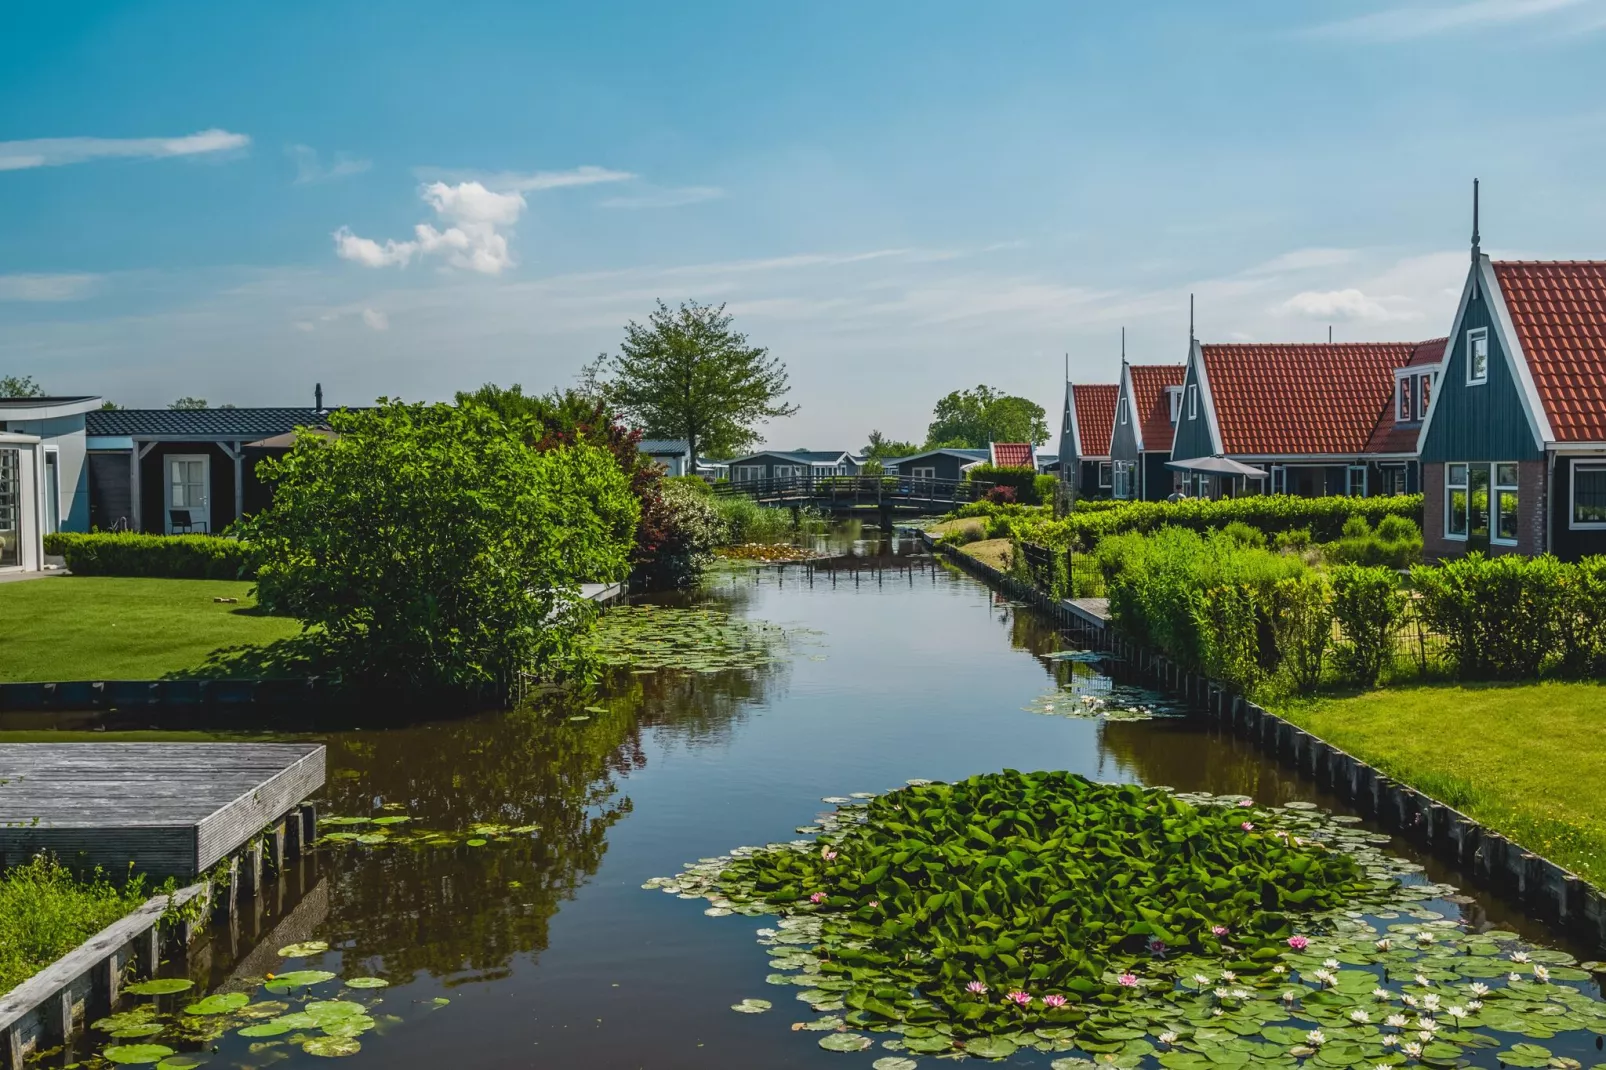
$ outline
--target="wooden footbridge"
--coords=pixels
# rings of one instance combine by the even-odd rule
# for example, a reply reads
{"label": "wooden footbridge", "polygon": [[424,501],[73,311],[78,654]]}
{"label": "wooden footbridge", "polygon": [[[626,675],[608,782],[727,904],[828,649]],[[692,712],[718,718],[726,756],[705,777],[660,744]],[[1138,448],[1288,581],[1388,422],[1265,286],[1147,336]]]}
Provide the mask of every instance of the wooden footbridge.
{"label": "wooden footbridge", "polygon": [[915,478],[892,475],[869,476],[789,476],[715,484],[714,493],[720,496],[745,496],[761,504],[779,506],[808,506],[836,514],[875,510],[886,520],[894,514],[919,515],[948,512],[957,506],[980,499],[993,487],[993,483],[960,479]]}

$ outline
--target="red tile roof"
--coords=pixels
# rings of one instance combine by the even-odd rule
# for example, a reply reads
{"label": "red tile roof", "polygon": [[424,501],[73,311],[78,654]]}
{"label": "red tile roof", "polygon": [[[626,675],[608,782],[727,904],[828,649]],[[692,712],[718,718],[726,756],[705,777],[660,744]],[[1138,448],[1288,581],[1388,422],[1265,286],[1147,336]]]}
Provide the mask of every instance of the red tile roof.
{"label": "red tile roof", "polygon": [[1394,384],[1393,369],[1406,366],[1419,354],[1417,343],[1204,344],[1202,350],[1224,451],[1227,455],[1358,454],[1365,450],[1384,409],[1390,402]]}
{"label": "red tile roof", "polygon": [[1078,454],[1082,457],[1109,457],[1115,410],[1119,389],[1118,384],[1073,384],[1071,388],[1078,433]]}
{"label": "red tile roof", "polygon": [[1170,452],[1174,431],[1170,414],[1170,405],[1165,388],[1169,386],[1181,386],[1185,376],[1186,365],[1130,365],[1128,369],[1132,383],[1133,397],[1132,401],[1142,433],[1144,450]]}
{"label": "red tile roof", "polygon": [[1496,262],[1492,265],[1535,384],[1557,442],[1606,442],[1606,261],[1565,261],[1561,262]]}
{"label": "red tile roof", "polygon": [[[1386,454],[1415,453],[1421,422],[1417,421],[1402,424],[1396,421],[1396,401],[1391,394],[1380,413],[1364,451],[1370,454]],[[1448,339],[1440,338],[1415,344],[1411,359],[1403,366],[1415,368],[1435,364],[1442,360]]]}
{"label": "red tile roof", "polygon": [[1032,443],[992,443],[991,447],[994,465],[1001,467],[1035,467],[1035,458]]}

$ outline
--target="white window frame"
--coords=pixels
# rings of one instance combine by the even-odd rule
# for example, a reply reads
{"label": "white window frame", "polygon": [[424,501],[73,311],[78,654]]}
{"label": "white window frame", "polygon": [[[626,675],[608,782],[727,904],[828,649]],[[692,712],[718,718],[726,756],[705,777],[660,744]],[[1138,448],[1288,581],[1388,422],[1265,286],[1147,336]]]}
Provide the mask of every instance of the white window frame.
{"label": "white window frame", "polygon": [[1113,461],[1112,490],[1114,498],[1122,500],[1131,500],[1135,492],[1135,463],[1127,461]]}
{"label": "white window frame", "polygon": [[736,483],[757,482],[764,479],[765,465],[755,465],[737,465],[732,467],[732,482]]}
{"label": "white window frame", "polygon": [[918,480],[934,480],[936,477],[936,470],[935,466],[920,466],[911,468],[911,478]]}
{"label": "white window frame", "polygon": [[[1349,465],[1346,469],[1346,496],[1356,496],[1364,498],[1368,496],[1369,489],[1368,476],[1368,467],[1364,465]],[[1360,492],[1357,496],[1354,491],[1355,477],[1358,472],[1360,477]]]}
{"label": "white window frame", "polygon": [[[207,534],[215,534],[210,496],[212,480],[211,456],[207,454],[174,454],[166,454],[162,459],[163,487],[163,530],[165,534],[173,535],[172,510],[183,509],[190,513],[192,521],[201,525]],[[202,505],[189,504],[177,505],[174,501],[173,466],[178,463],[187,464],[201,462],[201,486],[205,495]]]}
{"label": "white window frame", "polygon": [[1416,407],[1416,417],[1418,422],[1425,421],[1431,401],[1432,392],[1437,377],[1430,373],[1417,376],[1417,383],[1415,391]]}
{"label": "white window frame", "polygon": [[59,448],[54,446],[43,446],[41,459],[42,465],[41,472],[43,483],[40,497],[44,523],[42,529],[43,534],[49,534],[60,530],[62,522],[61,462]]}
{"label": "white window frame", "polygon": [[1396,423],[1408,423],[1413,422],[1415,413],[1415,376],[1401,375],[1396,378]]}
{"label": "white window frame", "polygon": [[[1489,360],[1488,328],[1476,328],[1468,331],[1466,335],[1466,385],[1482,385],[1488,382]],[[1483,346],[1483,367],[1481,376],[1475,374],[1475,346],[1481,342]]]}
{"label": "white window frame", "polygon": [[[1444,513],[1443,517],[1444,539],[1465,542],[1469,539],[1472,503],[1471,497],[1470,464],[1466,462],[1447,462],[1444,466]],[[1453,532],[1450,527],[1452,514],[1451,504],[1453,492],[1458,489],[1462,491],[1466,498],[1465,529],[1459,533]],[[1463,470],[1460,483],[1454,482],[1452,472],[1457,468]]]}
{"label": "white window frame", "polygon": [[1171,423],[1175,425],[1179,422],[1182,406],[1182,387],[1166,387],[1168,399]]}
{"label": "white window frame", "polygon": [[1606,521],[1595,521],[1579,522],[1577,518],[1576,497],[1577,479],[1580,469],[1591,471],[1606,471],[1606,462],[1592,459],[1574,459],[1571,463],[1571,469],[1569,483],[1569,530],[1606,530]]}
{"label": "white window frame", "polygon": [[1120,411],[1118,417],[1120,424],[1125,425],[1128,423],[1128,414],[1130,403],[1128,398],[1123,397],[1118,407]]}
{"label": "white window frame", "polygon": [[[1516,462],[1495,462],[1491,465],[1490,482],[1490,542],[1495,545],[1512,546],[1518,545],[1520,533],[1521,499],[1519,487],[1520,479],[1520,470]],[[1519,537],[1504,538],[1499,535],[1499,523],[1501,515],[1501,500],[1503,492],[1510,492],[1516,505],[1515,512],[1519,528]],[[1513,479],[1508,482],[1499,482],[1500,471],[1504,466],[1512,469]]]}
{"label": "white window frame", "polygon": [[1287,494],[1287,466],[1273,464],[1270,469],[1271,483],[1270,494]]}
{"label": "white window frame", "polygon": [[1189,421],[1197,419],[1198,401],[1198,388],[1197,384],[1190,384],[1188,387],[1188,397],[1187,401],[1188,417]]}
{"label": "white window frame", "polygon": [[1113,469],[1112,462],[1098,462],[1098,486],[1102,489],[1113,488]]}
{"label": "white window frame", "polygon": [[[28,540],[33,537],[31,529],[35,519],[29,514],[28,477],[23,450],[12,446],[0,446],[0,471],[9,466],[15,471],[15,477],[10,504],[5,513],[0,515],[0,525],[5,525],[4,530],[13,532],[16,537],[16,563],[0,565],[0,573],[16,571],[26,567],[29,563]],[[30,449],[27,453],[26,464],[32,465],[34,455]]]}
{"label": "white window frame", "polygon": [[772,466],[772,477],[776,479],[801,477],[806,474],[806,467],[801,465],[776,464]]}

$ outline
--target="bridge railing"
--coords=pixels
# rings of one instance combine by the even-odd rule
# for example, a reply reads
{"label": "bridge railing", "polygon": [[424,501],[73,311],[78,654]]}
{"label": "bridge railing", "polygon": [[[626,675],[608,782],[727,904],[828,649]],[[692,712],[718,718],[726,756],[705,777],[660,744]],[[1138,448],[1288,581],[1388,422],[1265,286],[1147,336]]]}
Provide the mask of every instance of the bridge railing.
{"label": "bridge railing", "polygon": [[897,504],[901,502],[948,502],[960,504],[980,499],[993,487],[992,483],[983,481],[906,477],[892,475],[870,476],[831,476],[788,476],[714,484],[713,493],[722,496],[745,496],[761,502],[805,501],[830,504]]}

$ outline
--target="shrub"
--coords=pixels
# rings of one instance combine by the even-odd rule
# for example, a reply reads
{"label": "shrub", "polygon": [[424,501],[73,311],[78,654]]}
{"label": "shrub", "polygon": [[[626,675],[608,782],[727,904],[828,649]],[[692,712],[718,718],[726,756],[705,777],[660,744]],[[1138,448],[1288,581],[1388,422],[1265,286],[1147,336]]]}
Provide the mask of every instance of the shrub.
{"label": "shrub", "polygon": [[581,582],[622,579],[629,567],[640,510],[628,478],[610,452],[582,442],[543,450],[532,444],[534,417],[500,415],[484,404],[406,404],[382,399],[375,409],[332,413],[333,440],[304,437],[284,458],[262,462],[263,475],[276,484],[273,505],[245,522],[246,535],[260,549],[259,598],[292,613],[323,638],[331,665],[349,679],[400,689],[445,689],[504,695],[521,674],[550,673],[575,657],[593,609],[578,596]]}
{"label": "shrub", "polygon": [[[656,589],[685,587],[695,583],[712,558],[712,549],[727,542],[727,525],[705,484],[694,477],[690,479],[665,479],[660,490],[662,509],[661,529],[662,537],[649,569],[639,568],[632,578],[632,588],[638,583]],[[694,482],[705,487],[700,491],[693,486]]]}
{"label": "shrub", "polygon": [[1043,504],[1037,489],[1038,472],[1032,466],[995,466],[989,463],[982,463],[968,468],[966,478],[974,481],[991,483],[1001,488],[1006,487],[1013,489],[1015,495],[1007,500],[1034,505]]}
{"label": "shrub", "polygon": [[1281,579],[1273,589],[1273,624],[1278,654],[1296,691],[1303,695],[1314,692],[1320,685],[1327,652],[1332,639],[1333,618],[1332,591],[1325,577],[1318,573]]}
{"label": "shrub", "polygon": [[1404,613],[1406,599],[1400,591],[1396,573],[1385,567],[1353,565],[1341,565],[1333,571],[1333,615],[1337,620],[1344,638],[1334,652],[1342,675],[1362,687],[1373,687],[1386,669],[1392,667],[1395,651],[1394,640]]}
{"label": "shrub", "polygon": [[997,505],[1016,504],[1018,496],[1018,491],[1014,486],[996,485],[991,487],[985,492],[982,500]]}
{"label": "shrub", "polygon": [[250,547],[238,539],[212,535],[162,535],[131,533],[74,533],[58,532],[44,536],[45,553],[65,557],[68,568],[76,575],[148,577],[182,579],[250,579],[255,573]]}
{"label": "shrub", "polygon": [[1374,532],[1362,516],[1353,516],[1345,524],[1341,538],[1327,549],[1327,558],[1336,563],[1404,569],[1421,562],[1423,542],[1420,530],[1409,518],[1390,514],[1380,520]]}
{"label": "shrub", "polygon": [[1277,549],[1281,551],[1296,553],[1301,553],[1308,549],[1312,543],[1311,530],[1307,527],[1299,527],[1276,533],[1274,544]]}
{"label": "shrub", "polygon": [[1575,677],[1606,676],[1606,557],[1590,557],[1566,568],[1561,575],[1555,620],[1560,672]]}
{"label": "shrub", "polygon": [[720,496],[715,502],[726,528],[725,542],[731,546],[757,542],[770,543],[788,540],[795,530],[789,509],[762,506],[744,495]]}
{"label": "shrub", "polygon": [[1232,521],[1223,527],[1221,531],[1223,536],[1239,546],[1254,548],[1265,548],[1267,544],[1266,534],[1241,521]]}
{"label": "shrub", "polygon": [[1040,474],[1035,477],[1033,495],[1037,503],[1052,506],[1059,493],[1059,478],[1051,474]]}
{"label": "shrub", "polygon": [[159,889],[150,889],[143,876],[130,874],[127,879],[114,885],[100,868],[78,877],[48,854],[39,854],[30,860],[11,865],[0,879],[0,991],[9,991],[104,928],[128,915]]}
{"label": "shrub", "polygon": [[1578,566],[1565,566],[1551,556],[1530,558],[1512,553],[1492,558],[1473,552],[1435,567],[1420,566],[1412,570],[1411,579],[1422,597],[1422,612],[1429,625],[1443,634],[1457,675],[1464,678],[1528,679],[1537,675],[1547,656],[1560,648],[1557,621],[1567,602],[1563,594],[1567,586],[1564,577]]}
{"label": "shrub", "polygon": [[684,488],[689,492],[705,498],[713,498],[713,488],[706,480],[698,476],[679,476],[663,477],[663,486],[678,486]]}
{"label": "shrub", "polygon": [[1264,676],[1260,655],[1259,627],[1262,610],[1256,587],[1247,583],[1233,583],[1201,591],[1190,592],[1189,613],[1197,638],[1197,664],[1206,673],[1244,692],[1254,689]]}

